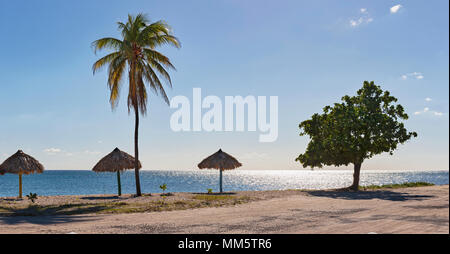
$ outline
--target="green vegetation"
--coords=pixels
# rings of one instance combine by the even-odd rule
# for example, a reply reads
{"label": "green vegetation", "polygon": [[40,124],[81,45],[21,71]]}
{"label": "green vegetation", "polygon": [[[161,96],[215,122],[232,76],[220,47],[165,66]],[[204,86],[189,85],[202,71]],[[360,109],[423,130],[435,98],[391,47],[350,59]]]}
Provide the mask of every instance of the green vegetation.
{"label": "green vegetation", "polygon": [[400,184],[396,184],[378,185],[360,186],[360,190],[368,190],[387,189],[393,189],[400,188],[415,187],[434,186],[434,184],[426,182],[407,182]]}
{"label": "green vegetation", "polygon": [[163,192],[164,195],[166,188],[167,190],[167,185],[165,184],[161,185],[159,187]]}
{"label": "green vegetation", "polygon": [[170,45],[179,48],[180,44],[177,38],[172,35],[170,27],[163,21],[159,21],[149,24],[149,20],[142,13],[134,17],[129,14],[127,23],[118,22],[118,27],[121,32],[122,39],[108,37],[97,40],[92,43],[95,52],[104,49],[109,49],[114,51],[95,62],[92,67],[94,74],[103,67],[108,66],[108,86],[110,90],[110,102],[113,109],[118,105],[119,93],[124,76],[128,73],[128,113],[133,110],[135,114],[135,134],[134,138],[135,148],[135,165],[136,195],[141,197],[141,192],[139,176],[139,165],[138,140],[139,118],[140,113],[145,116],[147,109],[147,102],[148,98],[146,88],[147,83],[149,88],[158,95],[161,95],[168,105],[169,101],[159,77],[164,79],[169,86],[171,86],[171,79],[166,69],[175,69],[168,57],[167,57],[154,49],[163,45]]}
{"label": "green vegetation", "polygon": [[35,200],[38,199],[37,193],[33,193],[29,192],[31,193],[25,196],[28,198],[31,202],[32,200],[32,203],[35,203]]}
{"label": "green vegetation", "polygon": [[235,198],[233,196],[229,195],[208,195],[200,194],[193,197],[195,198],[193,199],[202,200],[210,201],[223,200]]}
{"label": "green vegetation", "polygon": [[207,192],[208,194],[212,194],[213,193],[213,189],[209,188],[208,187]]}
{"label": "green vegetation", "polygon": [[163,200],[160,198],[145,201],[135,201],[131,202],[123,201],[99,202],[91,203],[72,203],[57,205],[41,205],[37,204],[31,205],[21,204],[13,202],[0,202],[0,216],[29,216],[52,215],[69,215],[95,213],[104,214],[115,213],[130,213],[153,212],[190,209],[208,207],[217,207],[234,205],[246,203],[257,199],[246,196],[222,195],[210,195],[204,194],[202,195],[194,195],[179,199],[172,199],[168,198]]}
{"label": "green vegetation", "polygon": [[[93,213],[102,214],[136,213],[147,212],[154,212],[192,209],[196,208],[213,207],[231,206],[269,198],[264,195],[260,196],[256,195],[248,196],[235,195],[205,194],[180,194],[173,196],[169,196],[165,199],[162,197],[145,195],[138,199],[132,198],[126,199],[112,199],[109,201],[102,200],[91,202],[83,201],[87,197],[75,198],[63,204],[53,204],[43,205],[38,203],[42,202],[45,204],[45,197],[40,198],[38,202],[31,204],[25,202],[20,202],[0,199],[0,216],[25,216],[58,215],[93,214]],[[401,184],[360,186],[360,190],[370,191],[375,190],[427,186],[431,186],[434,184],[423,182],[410,182]],[[318,191],[316,190],[288,190],[276,192],[275,196],[269,195],[271,197],[284,197],[287,195],[295,195],[296,191],[306,192],[311,191]]]}
{"label": "green vegetation", "polygon": [[163,199],[160,201],[164,206],[165,203],[165,197],[166,199],[165,190],[167,189],[167,185],[165,184],[161,185],[159,187],[163,192],[161,195]]}
{"label": "green vegetation", "polygon": [[407,120],[408,116],[400,104],[393,104],[398,101],[388,91],[384,91],[373,82],[364,81],[363,87],[357,91],[357,95],[351,97],[347,95],[342,98],[343,103],[336,103],[332,106],[323,107],[323,114],[314,114],[311,119],[301,122],[299,126],[301,130],[300,136],[308,135],[311,139],[305,152],[296,158],[304,167],[320,167],[324,165],[335,166],[354,164],[353,184],[348,189],[358,190],[361,166],[364,161],[378,154],[386,152],[392,155],[397,146],[404,143],[413,137],[417,137],[417,132],[408,132],[400,120]]}

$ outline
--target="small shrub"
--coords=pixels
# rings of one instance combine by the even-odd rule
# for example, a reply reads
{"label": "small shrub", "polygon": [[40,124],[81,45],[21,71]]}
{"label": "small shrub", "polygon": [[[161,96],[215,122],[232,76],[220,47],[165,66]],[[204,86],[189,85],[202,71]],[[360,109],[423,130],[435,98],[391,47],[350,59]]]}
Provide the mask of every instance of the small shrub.
{"label": "small shrub", "polygon": [[35,200],[38,199],[37,193],[33,193],[29,192],[31,193],[25,196],[28,198],[31,202],[32,200],[32,203],[35,203]]}
{"label": "small shrub", "polygon": [[165,184],[161,185],[159,187],[163,192],[164,195],[166,188],[167,190],[167,185]]}
{"label": "small shrub", "polygon": [[162,205],[165,205],[165,197],[166,199],[165,190],[167,189],[167,185],[165,184],[159,186],[160,188],[163,192],[163,194],[161,195],[163,198],[163,200],[161,202]]}
{"label": "small shrub", "polygon": [[396,184],[377,185],[361,186],[360,185],[360,189],[365,190],[388,189],[404,188],[411,187],[418,187],[429,186],[433,186],[434,184],[426,182],[404,182],[406,183]]}
{"label": "small shrub", "polygon": [[213,192],[214,191],[210,188],[208,188],[207,191],[208,194],[212,194]]}

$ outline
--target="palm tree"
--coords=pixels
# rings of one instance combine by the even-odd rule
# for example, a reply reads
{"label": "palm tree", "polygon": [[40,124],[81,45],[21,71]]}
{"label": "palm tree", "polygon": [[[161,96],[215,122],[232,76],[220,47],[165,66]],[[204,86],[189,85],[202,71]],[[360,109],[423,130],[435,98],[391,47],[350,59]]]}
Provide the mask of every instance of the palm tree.
{"label": "palm tree", "polygon": [[108,37],[97,40],[92,43],[95,52],[104,49],[109,49],[114,51],[95,62],[92,68],[94,73],[108,64],[108,86],[110,90],[110,102],[113,109],[117,106],[119,98],[119,93],[123,78],[128,70],[128,75],[129,87],[127,104],[129,113],[134,109],[135,117],[135,135],[134,139],[135,149],[135,163],[136,195],[141,197],[141,192],[139,176],[138,136],[139,122],[139,113],[145,116],[147,108],[147,97],[146,84],[158,95],[162,96],[166,103],[170,104],[160,79],[163,79],[171,87],[171,79],[166,69],[175,69],[168,57],[155,50],[156,46],[169,45],[179,48],[180,44],[179,40],[171,34],[169,26],[163,21],[159,21],[149,24],[149,21],[144,14],[139,14],[134,17],[129,14],[127,23],[118,22],[118,28],[122,36],[122,40]]}

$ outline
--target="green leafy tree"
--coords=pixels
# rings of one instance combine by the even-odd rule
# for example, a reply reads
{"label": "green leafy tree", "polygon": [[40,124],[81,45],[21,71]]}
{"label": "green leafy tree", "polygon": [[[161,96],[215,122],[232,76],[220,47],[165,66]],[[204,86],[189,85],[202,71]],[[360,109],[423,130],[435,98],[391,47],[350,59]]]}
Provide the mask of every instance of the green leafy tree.
{"label": "green leafy tree", "polygon": [[403,144],[412,137],[417,137],[417,132],[408,132],[400,120],[407,120],[408,116],[401,105],[396,103],[397,99],[372,82],[364,81],[363,87],[357,91],[357,96],[342,96],[342,103],[336,103],[332,106],[326,106],[323,110],[323,114],[314,114],[311,119],[301,122],[299,126],[301,130],[300,136],[308,135],[311,139],[305,152],[296,158],[304,167],[321,167],[325,165],[332,165],[337,166],[354,164],[353,184],[349,188],[355,190],[359,188],[360,171],[362,163],[375,155],[386,152],[392,155],[398,144]]}
{"label": "green leafy tree", "polygon": [[135,166],[136,192],[137,196],[141,196],[141,192],[139,176],[139,155],[138,142],[139,114],[145,115],[147,108],[147,84],[150,89],[158,95],[162,96],[166,103],[169,104],[169,100],[165,92],[161,79],[165,81],[171,87],[171,78],[166,69],[175,69],[168,57],[154,49],[165,44],[179,48],[180,44],[177,38],[172,35],[170,31],[170,27],[163,21],[158,21],[151,24],[144,14],[139,14],[134,17],[129,14],[127,23],[118,22],[118,28],[122,35],[121,39],[107,37],[94,41],[92,45],[95,51],[106,49],[112,50],[113,52],[101,58],[93,64],[93,70],[94,74],[104,66],[108,66],[108,86],[110,90],[110,102],[113,109],[118,105],[119,93],[125,75],[128,74],[128,112],[134,111],[135,115],[135,131],[134,135],[135,153]]}

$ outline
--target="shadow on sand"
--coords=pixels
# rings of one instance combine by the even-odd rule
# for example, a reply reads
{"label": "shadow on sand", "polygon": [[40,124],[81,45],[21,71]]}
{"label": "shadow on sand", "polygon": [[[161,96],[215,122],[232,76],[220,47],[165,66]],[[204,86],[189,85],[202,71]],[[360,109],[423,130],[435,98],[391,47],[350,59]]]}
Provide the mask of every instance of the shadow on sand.
{"label": "shadow on sand", "polygon": [[428,199],[435,196],[429,195],[417,195],[400,192],[391,191],[387,190],[367,191],[352,191],[334,190],[332,191],[306,191],[310,195],[320,197],[324,197],[349,200],[366,200],[377,199],[393,201],[423,200]]}
{"label": "shadow on sand", "polygon": [[121,198],[118,196],[89,196],[87,197],[82,197],[79,199],[88,200],[118,200]]}
{"label": "shadow on sand", "polygon": [[76,215],[100,212],[109,208],[109,206],[93,204],[66,204],[68,205],[52,206],[41,206],[33,205],[23,208],[19,208],[0,206],[0,223],[9,224],[31,223],[44,225],[47,224],[54,224],[95,220],[95,216],[69,216],[72,215]]}
{"label": "shadow on sand", "polygon": [[11,225],[16,225],[26,223],[41,225],[46,225],[59,224],[75,222],[93,221],[97,219],[93,216],[78,216],[62,215],[30,216],[4,216],[0,215],[0,224]]}
{"label": "shadow on sand", "polygon": [[224,192],[220,193],[192,193],[190,194],[201,195],[205,195],[216,196],[231,195],[235,195],[238,193],[234,192]]}

